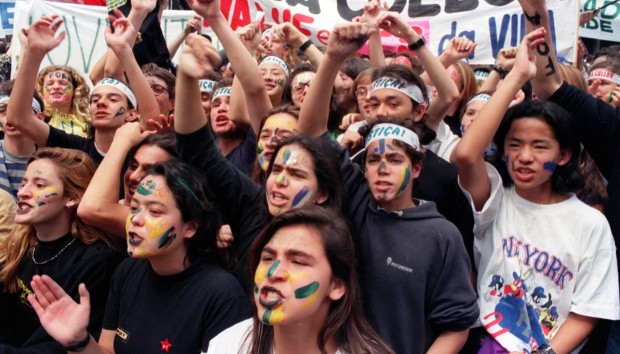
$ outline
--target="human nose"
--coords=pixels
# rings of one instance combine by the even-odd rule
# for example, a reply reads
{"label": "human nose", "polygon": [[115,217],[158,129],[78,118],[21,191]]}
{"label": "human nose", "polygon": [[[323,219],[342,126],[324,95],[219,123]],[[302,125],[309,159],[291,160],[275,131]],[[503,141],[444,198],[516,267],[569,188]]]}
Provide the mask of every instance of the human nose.
{"label": "human nose", "polygon": [[267,274],[268,279],[272,281],[283,281],[288,279],[289,274],[285,266],[281,263],[280,259],[276,259],[273,264],[269,267]]}
{"label": "human nose", "polygon": [[144,219],[142,214],[143,208],[141,207],[139,207],[133,214],[129,216],[129,222],[133,225],[139,226],[143,224]]}
{"label": "human nose", "polygon": [[386,175],[390,172],[387,165],[384,161],[381,161],[378,167],[378,173],[382,175]]}
{"label": "human nose", "polygon": [[376,114],[377,118],[383,118],[387,117],[388,112],[387,108],[384,104],[380,104],[376,111]]}
{"label": "human nose", "polygon": [[144,174],[140,168],[138,168],[129,174],[129,179],[131,182],[136,184],[140,182],[140,181],[144,175]]}
{"label": "human nose", "polygon": [[533,153],[531,149],[531,148],[526,146],[521,149],[519,153],[519,161],[523,163],[528,163],[532,161],[533,159]]}
{"label": "human nose", "polygon": [[288,183],[287,176],[286,178],[285,172],[282,172],[276,177],[275,182],[278,186],[286,186]]}
{"label": "human nose", "polygon": [[32,193],[28,184],[22,186],[18,189],[17,196],[19,200],[24,200],[30,198],[32,195]]}

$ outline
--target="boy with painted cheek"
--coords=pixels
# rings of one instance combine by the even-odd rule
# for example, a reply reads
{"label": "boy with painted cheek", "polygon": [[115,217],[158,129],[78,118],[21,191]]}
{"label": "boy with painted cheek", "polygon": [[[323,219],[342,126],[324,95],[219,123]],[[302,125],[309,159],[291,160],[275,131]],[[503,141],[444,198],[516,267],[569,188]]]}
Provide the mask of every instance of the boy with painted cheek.
{"label": "boy with painted cheek", "polygon": [[419,176],[421,169],[421,158],[413,162],[406,151],[405,144],[419,152],[420,146],[418,137],[413,131],[394,124],[377,124],[367,137],[366,146],[367,155],[365,164],[367,181],[373,197],[380,206],[389,211],[401,210],[415,207],[412,197],[413,180]]}
{"label": "boy with painted cheek", "polygon": [[71,109],[71,101],[73,97],[73,93],[74,89],[72,76],[68,73],[61,70],[49,72],[44,79],[43,94],[43,98],[45,102],[53,106],[58,106],[58,108],[62,110],[64,108]]}
{"label": "boy with painted cheek", "polygon": [[415,121],[419,120],[426,110],[427,103],[421,90],[417,85],[411,84],[407,84],[391,77],[384,76],[374,81],[371,86],[370,111],[370,115],[371,121],[375,121],[380,118],[396,117],[403,118],[409,118]]}
{"label": "boy with painted cheek", "polygon": [[98,82],[94,88],[91,96],[90,109],[93,126],[98,129],[104,128],[109,125],[113,126],[114,130],[127,121],[133,121],[138,118],[137,105],[137,100],[130,88],[123,83],[113,78],[104,78]]}
{"label": "boy with painted cheek", "polygon": [[600,99],[615,107],[620,106],[620,75],[611,71],[600,68],[601,69],[592,70],[589,74],[588,83],[591,89],[591,94],[595,97]]}
{"label": "boy with painted cheek", "polygon": [[266,172],[267,170],[278,141],[286,137],[293,136],[297,122],[297,118],[287,113],[281,112],[283,113],[277,113],[267,118],[260,132],[257,144],[257,159],[261,169]]}
{"label": "boy with painted cheek", "polygon": [[213,91],[217,82],[210,80],[199,80],[199,85],[200,89],[202,106],[204,110],[206,118],[210,118],[211,103]]}
{"label": "boy with painted cheek", "polygon": [[288,81],[289,73],[289,68],[285,61],[275,56],[267,56],[259,63],[259,69],[264,79],[267,92],[273,105],[277,107],[281,102],[284,91],[284,87]]}

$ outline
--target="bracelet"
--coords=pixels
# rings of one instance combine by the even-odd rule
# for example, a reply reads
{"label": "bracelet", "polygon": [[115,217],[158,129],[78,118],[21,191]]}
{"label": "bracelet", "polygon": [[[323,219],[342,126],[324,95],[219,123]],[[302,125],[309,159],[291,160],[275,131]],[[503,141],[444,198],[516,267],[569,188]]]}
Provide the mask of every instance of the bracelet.
{"label": "bracelet", "polygon": [[408,49],[414,51],[426,45],[426,41],[423,36],[419,36],[421,37],[415,42],[408,45]]}
{"label": "bracelet", "polygon": [[504,79],[508,73],[508,71],[502,68],[496,64],[493,64],[492,69],[492,70],[497,71],[501,79]]}
{"label": "bracelet", "polygon": [[534,351],[531,353],[542,354],[557,354],[549,344],[543,344],[540,346]]}
{"label": "bracelet", "polygon": [[65,350],[75,352],[80,352],[85,349],[88,345],[91,339],[91,337],[88,331],[86,337],[82,340],[64,348]]}
{"label": "bracelet", "polygon": [[306,49],[312,45],[313,45],[313,43],[311,39],[309,39],[303,43],[298,49],[303,52],[305,52]]}

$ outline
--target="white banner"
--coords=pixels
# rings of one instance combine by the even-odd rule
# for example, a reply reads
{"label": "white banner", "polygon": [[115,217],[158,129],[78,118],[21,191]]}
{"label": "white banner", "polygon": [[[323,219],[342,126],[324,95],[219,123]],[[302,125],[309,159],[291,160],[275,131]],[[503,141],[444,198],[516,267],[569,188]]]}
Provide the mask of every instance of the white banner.
{"label": "white banner", "polygon": [[594,19],[587,23],[581,26],[579,35],[583,37],[605,40],[609,41],[620,42],[620,2],[613,0],[581,0],[581,7],[582,11],[591,11],[603,7]]}
{"label": "white banner", "polygon": [[[525,33],[524,18],[517,0],[388,0],[389,9],[400,13],[420,33],[426,38],[430,49],[437,54],[443,51],[451,38],[464,35],[477,43],[477,49],[469,59],[470,64],[492,64],[499,50],[505,47],[518,45]],[[16,29],[27,26],[44,14],[60,14],[65,20],[62,28],[68,35],[61,45],[46,56],[42,66],[54,64],[70,65],[82,72],[87,72],[105,52],[106,48],[103,32],[107,19],[107,12],[105,7],[34,0],[30,2],[17,1],[13,17],[10,11],[1,16],[2,23]],[[234,29],[249,23],[258,9],[265,12],[265,21],[277,23],[289,21],[320,45],[325,44],[334,25],[348,21],[361,13],[366,0],[258,0],[256,4],[249,0],[230,0],[222,2],[222,10]],[[577,36],[579,0],[548,0],[551,15],[553,36],[560,59],[572,61]],[[195,14],[191,11],[164,11],[162,29],[168,42],[181,32],[187,21]],[[406,50],[406,44],[383,32],[384,46],[394,51]],[[14,63],[18,63],[19,43],[14,40]],[[208,24],[204,23],[204,32],[209,34]],[[561,36],[555,36],[556,29],[560,29]],[[4,3],[0,0],[0,10]]]}

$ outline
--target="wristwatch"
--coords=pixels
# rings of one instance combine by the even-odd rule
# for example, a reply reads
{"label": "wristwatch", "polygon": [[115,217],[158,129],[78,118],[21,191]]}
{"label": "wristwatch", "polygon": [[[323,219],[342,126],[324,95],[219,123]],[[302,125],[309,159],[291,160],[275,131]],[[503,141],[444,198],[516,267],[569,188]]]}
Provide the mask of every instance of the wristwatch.
{"label": "wristwatch", "polygon": [[549,344],[544,344],[540,346],[536,349],[536,350],[531,353],[533,354],[557,354]]}
{"label": "wristwatch", "polygon": [[420,48],[421,47],[425,46],[426,42],[423,36],[419,36],[421,37],[415,42],[408,45],[408,49],[414,51]]}

